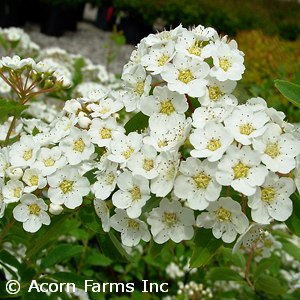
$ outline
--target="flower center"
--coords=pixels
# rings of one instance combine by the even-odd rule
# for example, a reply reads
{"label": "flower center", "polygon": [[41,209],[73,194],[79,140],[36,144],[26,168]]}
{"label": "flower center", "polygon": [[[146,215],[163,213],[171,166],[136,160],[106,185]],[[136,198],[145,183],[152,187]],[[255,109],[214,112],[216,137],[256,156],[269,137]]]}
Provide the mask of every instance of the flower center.
{"label": "flower center", "polygon": [[105,114],[109,112],[110,112],[110,108],[107,108],[105,107],[101,109],[100,112],[100,113],[104,115]]}
{"label": "flower center", "polygon": [[166,100],[168,101],[161,102],[160,113],[165,114],[169,116],[175,111],[175,109],[171,100]]}
{"label": "flower center", "polygon": [[144,170],[149,171],[153,169],[154,168],[154,164],[153,160],[149,159],[144,159],[143,164],[143,169],[146,169]]}
{"label": "flower center", "polygon": [[178,80],[179,80],[186,84],[193,80],[194,78],[193,74],[192,74],[191,70],[187,69],[183,69],[185,70],[181,70],[179,71]]}
{"label": "flower center", "polygon": [[158,60],[157,59],[158,65],[159,67],[164,66],[169,59],[170,57],[166,55],[163,54]]}
{"label": "flower center", "polygon": [[32,204],[30,205],[29,206],[29,212],[30,214],[39,215],[40,211],[41,211],[40,207],[36,204]]}
{"label": "flower center", "polygon": [[72,192],[73,188],[73,186],[74,182],[72,181],[67,180],[63,180],[59,186],[63,193],[66,194],[70,192]]}
{"label": "flower center", "polygon": [[23,159],[27,161],[32,158],[32,149],[31,149],[24,151],[23,158]]}
{"label": "flower center", "polygon": [[132,154],[133,154],[134,150],[134,148],[130,147],[128,147],[128,149],[124,151],[123,151],[122,155],[126,158],[124,159],[129,159]]}
{"label": "flower center", "polygon": [[32,176],[31,177],[29,181],[32,186],[37,186],[38,184],[38,176],[34,175]]}
{"label": "flower center", "polygon": [[251,125],[253,124],[248,123],[247,124],[241,125],[240,128],[240,133],[245,135],[249,135],[256,129]]}
{"label": "flower center", "polygon": [[142,96],[144,92],[145,82],[143,81],[141,81],[136,84],[135,93],[139,95],[140,96]]}
{"label": "flower center", "polygon": [[44,160],[44,164],[46,167],[50,167],[54,165],[55,161],[51,158],[47,158],[49,159]]}
{"label": "flower center", "polygon": [[210,100],[214,101],[218,101],[220,97],[224,95],[223,91],[222,93],[219,87],[217,86],[209,86],[208,89],[209,96]]}
{"label": "flower center", "polygon": [[133,189],[130,190],[131,195],[132,199],[132,200],[136,201],[141,199],[141,192],[139,188],[140,187],[134,186]]}
{"label": "flower center", "polygon": [[109,185],[112,185],[115,179],[115,175],[111,172],[107,174],[105,178],[105,182]]}
{"label": "flower center", "polygon": [[163,221],[168,227],[172,227],[178,222],[178,218],[176,214],[177,213],[171,213],[165,212],[163,217]]}
{"label": "flower center", "polygon": [[102,128],[100,131],[100,135],[102,139],[107,139],[111,138],[111,130],[106,128]]}
{"label": "flower center", "polygon": [[137,221],[130,219],[129,219],[127,224],[128,228],[130,228],[134,230],[138,230],[140,226],[140,225]]}
{"label": "flower center", "polygon": [[238,179],[247,177],[248,173],[250,168],[242,163],[243,162],[239,161],[238,164],[237,164],[232,168],[234,173],[234,179]]}
{"label": "flower center", "polygon": [[261,193],[261,200],[267,203],[268,204],[270,204],[274,199],[276,195],[276,191],[275,189],[271,187],[266,187],[268,188],[262,188]]}
{"label": "flower center", "polygon": [[168,169],[167,173],[166,174],[166,178],[169,180],[173,180],[176,174],[176,167],[173,165],[171,165]]}
{"label": "flower center", "polygon": [[194,182],[197,188],[200,189],[206,189],[210,182],[211,178],[212,177],[208,176],[204,173],[199,173],[198,175],[193,177]]}
{"label": "flower center", "polygon": [[20,198],[22,189],[19,187],[13,190],[13,196],[16,198]]}
{"label": "flower center", "polygon": [[222,207],[217,211],[217,216],[218,218],[221,222],[226,220],[230,220],[231,218],[231,212],[226,209]]}
{"label": "flower center", "polygon": [[162,148],[168,146],[168,141],[166,140],[159,140],[158,144],[159,148]]}
{"label": "flower center", "polygon": [[228,70],[232,65],[228,58],[219,58],[219,64],[220,68],[222,68],[225,72],[228,71]]}
{"label": "flower center", "polygon": [[85,148],[85,144],[83,140],[82,139],[81,137],[80,139],[74,142],[74,144],[73,149],[78,152],[82,152],[81,153],[83,152]]}
{"label": "flower center", "polygon": [[191,54],[198,56],[202,55],[201,54],[202,46],[202,42],[200,41],[196,41],[194,44],[194,45],[189,48],[188,47],[188,52]]}
{"label": "flower center", "polygon": [[265,154],[269,155],[270,157],[274,159],[275,158],[280,155],[279,146],[278,148],[278,143],[270,143],[268,144],[267,145],[267,146],[265,150]]}
{"label": "flower center", "polygon": [[206,148],[211,151],[215,151],[221,147],[221,144],[220,139],[211,139],[208,143]]}

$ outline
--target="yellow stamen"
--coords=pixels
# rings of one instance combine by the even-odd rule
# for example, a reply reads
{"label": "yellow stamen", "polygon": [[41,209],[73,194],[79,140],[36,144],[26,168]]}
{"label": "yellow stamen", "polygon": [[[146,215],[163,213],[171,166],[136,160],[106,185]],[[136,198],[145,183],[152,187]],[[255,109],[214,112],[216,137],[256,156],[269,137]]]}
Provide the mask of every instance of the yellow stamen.
{"label": "yellow stamen", "polygon": [[74,142],[74,144],[73,149],[78,152],[82,152],[81,153],[83,152],[85,148],[85,144],[82,139],[81,137],[80,139]]}
{"label": "yellow stamen", "polygon": [[220,58],[219,60],[219,64],[220,68],[222,68],[225,72],[228,71],[228,70],[232,65],[230,61],[226,58]]}
{"label": "yellow stamen", "polygon": [[234,179],[238,179],[247,177],[248,173],[250,168],[242,163],[243,162],[239,161],[238,164],[237,164],[232,168],[234,173]]}
{"label": "yellow stamen", "polygon": [[277,194],[275,189],[271,187],[267,187],[269,188],[262,188],[261,191],[261,200],[269,204],[273,201],[276,196],[276,194]]}
{"label": "yellow stamen", "polygon": [[63,180],[59,186],[63,193],[66,194],[72,192],[73,188],[73,186],[74,182],[72,181],[67,180]]}
{"label": "yellow stamen", "polygon": [[210,182],[211,178],[211,177],[208,176],[204,173],[199,173],[198,175],[193,177],[194,182],[198,190],[199,189],[206,189]]}
{"label": "yellow stamen", "polygon": [[192,70],[186,69],[182,70],[179,71],[178,80],[179,80],[186,84],[193,80],[194,79],[195,79],[191,71]]}
{"label": "yellow stamen", "polygon": [[139,95],[140,96],[142,96],[144,92],[145,82],[143,81],[141,81],[136,84],[135,93]]}
{"label": "yellow stamen", "polygon": [[122,155],[126,158],[124,159],[129,159],[132,154],[133,154],[134,150],[135,149],[131,147],[130,146],[127,150],[123,151]]}
{"label": "yellow stamen", "polygon": [[220,139],[211,139],[208,143],[206,148],[211,151],[215,151],[221,147],[221,144]]}
{"label": "yellow stamen", "polygon": [[278,145],[278,143],[270,143],[268,144],[267,145],[267,146],[265,150],[265,153],[270,156],[270,157],[274,159],[275,158],[280,155],[280,151]]}
{"label": "yellow stamen", "polygon": [[132,200],[136,201],[141,199],[141,192],[139,188],[140,187],[135,186],[130,192],[131,194]]}
{"label": "yellow stamen", "polygon": [[248,123],[243,125],[242,125],[238,128],[240,128],[240,133],[245,135],[249,135],[256,129],[251,125],[253,124]]}
{"label": "yellow stamen", "polygon": [[140,225],[137,221],[130,219],[129,219],[127,224],[129,228],[131,228],[135,230],[138,230],[140,226]]}
{"label": "yellow stamen", "polygon": [[30,180],[29,181],[32,186],[37,186],[39,181],[38,178],[38,176],[34,175],[30,178]]}
{"label": "yellow stamen", "polygon": [[153,169],[154,168],[154,164],[153,160],[149,159],[144,159],[143,164],[143,169],[146,169],[144,170],[149,171]]}
{"label": "yellow stamen", "polygon": [[166,100],[168,101],[161,102],[160,113],[165,114],[169,116],[175,111],[175,109],[171,100]]}
{"label": "yellow stamen", "polygon": [[28,161],[29,160],[32,158],[32,151],[33,153],[32,149],[31,149],[24,151],[24,152],[23,156],[24,160]]}
{"label": "yellow stamen", "polygon": [[55,162],[52,158],[47,158],[49,159],[46,159],[43,161],[45,166],[48,167],[49,167],[53,166]]}
{"label": "yellow stamen", "polygon": [[222,207],[217,211],[217,216],[218,218],[221,222],[226,220],[230,220],[231,218],[231,212],[226,209]]}
{"label": "yellow stamen", "polygon": [[30,214],[39,215],[39,214],[41,210],[41,208],[36,204],[32,204],[30,205],[29,206],[29,212]]}
{"label": "yellow stamen", "polygon": [[158,66],[160,67],[164,66],[169,59],[170,57],[166,55],[163,54],[157,61],[158,62]]}
{"label": "yellow stamen", "polygon": [[100,131],[100,135],[102,139],[107,139],[111,138],[111,130],[107,128],[102,128]]}
{"label": "yellow stamen", "polygon": [[163,218],[163,223],[165,223],[168,227],[172,227],[178,222],[178,218],[176,214],[177,213],[169,213],[165,212]]}
{"label": "yellow stamen", "polygon": [[217,86],[209,86],[208,91],[210,100],[215,101],[215,102],[218,101],[220,97],[224,95],[223,91],[222,93],[219,87]]}

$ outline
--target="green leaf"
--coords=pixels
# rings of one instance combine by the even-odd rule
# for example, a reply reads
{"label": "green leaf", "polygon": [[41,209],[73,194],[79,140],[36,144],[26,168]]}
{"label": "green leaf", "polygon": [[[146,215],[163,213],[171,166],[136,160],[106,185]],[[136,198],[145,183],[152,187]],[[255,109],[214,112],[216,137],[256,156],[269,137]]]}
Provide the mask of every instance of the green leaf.
{"label": "green leaf", "polygon": [[99,217],[97,216],[93,206],[85,206],[84,208],[79,211],[79,216],[82,222],[83,226],[89,229],[93,232],[99,233],[103,233],[103,231],[101,223]]}
{"label": "green leaf", "polygon": [[221,240],[215,238],[212,234],[211,230],[200,228],[201,229],[197,229],[194,239],[194,244],[195,244],[190,262],[190,267],[193,268],[197,268],[206,265],[216,252],[222,244]]}
{"label": "green leaf", "polygon": [[244,281],[242,277],[235,271],[231,270],[230,268],[224,267],[214,267],[216,268],[211,268],[206,275],[206,279],[209,280],[215,281],[219,280],[232,281]]}
{"label": "green leaf", "polygon": [[294,244],[294,243],[287,241],[282,241],[281,239],[280,243],[281,242],[283,250],[289,254],[289,255],[293,256],[296,260],[300,261],[300,251],[299,247]]}
{"label": "green leaf", "polygon": [[261,274],[256,280],[254,284],[255,288],[256,289],[265,293],[275,296],[282,295],[286,292],[284,287],[283,287],[278,279],[270,276],[269,275]]}
{"label": "green leaf", "polygon": [[285,222],[289,229],[295,234],[299,237],[300,237],[300,200],[298,195],[294,194],[291,197],[292,202],[293,200],[293,211],[291,217],[286,221]]}
{"label": "green leaf", "polygon": [[74,273],[66,272],[57,272],[59,273],[52,274],[50,278],[55,279],[59,282],[66,283],[74,283],[76,287],[81,289],[85,289],[85,280],[87,280],[90,278],[86,278],[81,276]]}
{"label": "green leaf", "polygon": [[131,118],[125,125],[125,129],[127,134],[131,132],[137,131],[141,131],[145,129],[148,125],[148,121],[149,117],[145,115],[141,112],[139,112]]}
{"label": "green leaf", "polygon": [[41,263],[42,267],[47,268],[59,263],[67,259],[68,258],[75,256],[83,252],[83,246],[78,245],[66,244],[60,244],[55,247],[51,252],[47,254],[47,256],[42,259]]}
{"label": "green leaf", "polygon": [[300,108],[300,85],[299,85],[289,82],[282,80],[275,80],[275,86],[281,93],[284,97],[285,97],[292,103],[299,108]]}
{"label": "green leaf", "polygon": [[1,261],[5,264],[6,264],[15,268],[19,271],[20,271],[25,268],[24,267],[15,257],[8,252],[4,250],[1,250],[0,253],[0,261]]}
{"label": "green leaf", "polygon": [[77,60],[76,58],[74,65],[74,69],[73,82],[74,86],[78,85],[82,80],[83,77],[82,72],[82,68],[85,64],[84,59],[82,58],[78,58]]}
{"label": "green leaf", "polygon": [[95,254],[87,254],[85,259],[85,263],[86,265],[101,266],[107,266],[111,265],[112,261],[111,259],[107,257],[102,254],[98,253],[93,253]]}
{"label": "green leaf", "polygon": [[0,99],[0,123],[1,123],[5,122],[8,118],[10,116],[18,116],[29,106],[25,105],[22,105],[16,102],[12,101],[8,101],[4,99]]}

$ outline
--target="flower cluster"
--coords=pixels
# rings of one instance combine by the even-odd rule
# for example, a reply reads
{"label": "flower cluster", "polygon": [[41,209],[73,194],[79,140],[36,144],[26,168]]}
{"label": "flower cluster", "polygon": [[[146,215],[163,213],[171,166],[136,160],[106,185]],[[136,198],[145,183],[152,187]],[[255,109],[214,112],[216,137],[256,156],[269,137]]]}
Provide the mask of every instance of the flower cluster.
{"label": "flower cluster", "polygon": [[[252,98],[240,106],[233,92],[244,71],[243,56],[236,43],[226,37],[220,38],[213,29],[200,26],[189,30],[179,26],[172,30],[150,35],[142,40],[132,55],[122,74],[124,88],[117,91],[110,88],[77,89],[82,98],[67,100],[60,115],[51,124],[48,131],[32,135],[22,135],[19,141],[6,148],[1,149],[0,160],[1,194],[3,199],[0,203],[2,216],[6,205],[15,205],[13,212],[15,219],[22,222],[25,230],[33,232],[50,223],[50,215],[61,213],[65,209],[79,208],[87,198],[92,200],[105,232],[112,228],[120,233],[122,242],[126,246],[136,246],[141,240],[148,242],[152,237],[155,242],[161,244],[171,239],[176,243],[194,238],[194,226],[212,229],[213,235],[227,243],[233,242],[239,234],[245,233],[250,223],[268,224],[274,220],[285,221],[291,215],[293,207],[290,197],[299,182],[298,169],[296,157],[300,155],[300,141],[292,126],[284,121],[284,114],[268,107],[263,98]],[[119,116],[124,112],[140,112],[138,116],[149,124],[144,128],[136,123],[138,130],[125,130]],[[101,68],[96,66],[84,69],[92,76],[101,77]],[[93,180],[87,178],[87,172],[95,174]],[[252,210],[247,214],[246,206]]]}

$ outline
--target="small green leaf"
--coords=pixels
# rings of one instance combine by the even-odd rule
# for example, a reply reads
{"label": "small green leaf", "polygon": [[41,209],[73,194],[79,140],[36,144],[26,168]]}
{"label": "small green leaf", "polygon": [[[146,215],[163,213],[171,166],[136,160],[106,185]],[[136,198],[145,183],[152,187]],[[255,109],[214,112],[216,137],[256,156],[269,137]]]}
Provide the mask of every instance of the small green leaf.
{"label": "small green leaf", "polygon": [[281,242],[283,250],[289,254],[289,255],[293,256],[296,260],[300,261],[300,251],[299,247],[292,243],[293,242],[286,241],[282,241],[281,239],[280,243]]}
{"label": "small green leaf", "polygon": [[0,253],[0,261],[1,261],[6,264],[15,268],[19,271],[20,271],[25,268],[24,267],[15,257],[8,252],[4,250],[1,250]]}
{"label": "small green leaf", "polygon": [[212,234],[211,230],[200,228],[201,229],[197,229],[194,239],[194,244],[195,244],[190,262],[190,267],[193,268],[197,268],[206,265],[216,252],[222,244],[221,240],[215,238]]}
{"label": "small green leaf", "polygon": [[47,256],[42,259],[41,264],[44,268],[47,268],[59,263],[67,259],[68,258],[70,258],[79,254],[83,251],[83,246],[78,245],[66,244],[60,244],[55,247],[51,252],[47,254]]}
{"label": "small green leaf", "polygon": [[235,271],[231,270],[230,268],[224,267],[214,267],[216,268],[211,268],[206,275],[206,279],[209,280],[215,281],[219,280],[230,281],[244,281],[242,277]]}
{"label": "small green leaf", "polygon": [[141,112],[139,112],[131,118],[125,125],[125,129],[127,134],[131,132],[137,131],[141,131],[148,127],[148,121],[149,117],[145,115]]}
{"label": "small green leaf", "polygon": [[282,295],[286,292],[284,287],[283,287],[278,279],[270,276],[269,275],[261,274],[256,280],[254,284],[255,288],[256,289],[265,293],[275,296]]}
{"label": "small green leaf", "polygon": [[1,111],[0,118],[0,123],[1,123],[5,122],[8,118],[10,116],[18,116],[29,106],[19,104],[19,103],[12,101],[8,101],[4,99],[0,99],[0,113]]}
{"label": "small green leaf", "polygon": [[299,108],[300,108],[300,85],[299,85],[289,82],[282,80],[275,80],[275,87],[279,90],[281,94],[285,97],[292,103]]}
{"label": "small green leaf", "polygon": [[291,197],[292,202],[293,200],[293,210],[292,214],[288,220],[286,221],[285,222],[289,229],[295,234],[299,237],[300,237],[300,200],[298,195],[294,194]]}
{"label": "small green leaf", "polygon": [[59,282],[66,283],[74,283],[76,287],[81,289],[85,289],[85,280],[88,280],[88,278],[83,277],[74,273],[66,272],[57,272],[59,273],[52,274],[50,278],[55,279]]}
{"label": "small green leaf", "polygon": [[102,254],[98,253],[93,253],[95,254],[87,254],[85,259],[85,263],[86,265],[101,266],[109,266],[112,262],[112,260],[111,259],[107,257]]}
{"label": "small green leaf", "polygon": [[84,208],[79,211],[79,216],[82,222],[83,226],[89,229],[94,232],[99,233],[103,233],[103,231],[101,223],[99,218],[96,214],[94,207],[90,206],[85,206]]}

